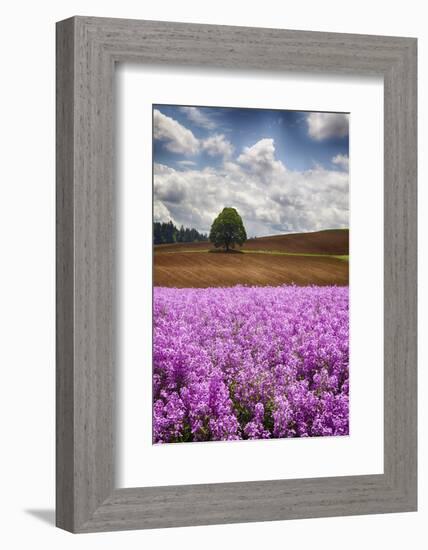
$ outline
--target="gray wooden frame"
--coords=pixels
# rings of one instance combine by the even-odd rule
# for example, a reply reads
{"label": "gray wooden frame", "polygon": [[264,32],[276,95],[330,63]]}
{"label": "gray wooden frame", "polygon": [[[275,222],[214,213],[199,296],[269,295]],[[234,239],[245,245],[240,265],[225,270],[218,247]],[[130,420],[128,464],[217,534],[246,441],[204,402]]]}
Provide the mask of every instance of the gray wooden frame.
{"label": "gray wooden frame", "polygon": [[[73,532],[86,532],[362,514],[413,511],[417,508],[416,337],[416,110],[416,39],[410,38],[341,34],[82,17],[76,17],[57,23],[57,477],[57,526]],[[384,348],[384,474],[375,475],[184,486],[115,489],[114,482],[115,435],[114,431],[115,297],[115,217],[113,100],[114,65],[123,62],[260,70],[382,75],[384,79],[384,221],[385,280]]]}

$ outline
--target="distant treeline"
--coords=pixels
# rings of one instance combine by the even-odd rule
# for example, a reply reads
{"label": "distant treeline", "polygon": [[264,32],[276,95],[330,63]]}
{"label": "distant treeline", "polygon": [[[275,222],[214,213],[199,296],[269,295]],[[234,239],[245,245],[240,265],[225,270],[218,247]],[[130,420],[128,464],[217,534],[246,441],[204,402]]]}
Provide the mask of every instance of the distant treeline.
{"label": "distant treeline", "polygon": [[205,234],[199,233],[195,228],[185,228],[182,224],[179,230],[171,221],[169,222],[154,222],[153,227],[153,234],[154,244],[168,244],[178,242],[184,242],[207,241],[209,237]]}

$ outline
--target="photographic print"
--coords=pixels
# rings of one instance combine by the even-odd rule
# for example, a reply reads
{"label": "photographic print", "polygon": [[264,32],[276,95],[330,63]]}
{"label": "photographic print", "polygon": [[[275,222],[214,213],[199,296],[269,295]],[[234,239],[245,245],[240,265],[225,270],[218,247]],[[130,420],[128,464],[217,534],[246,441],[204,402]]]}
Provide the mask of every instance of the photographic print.
{"label": "photographic print", "polygon": [[343,113],[207,106],[153,105],[153,444],[331,436],[349,435],[349,114]]}

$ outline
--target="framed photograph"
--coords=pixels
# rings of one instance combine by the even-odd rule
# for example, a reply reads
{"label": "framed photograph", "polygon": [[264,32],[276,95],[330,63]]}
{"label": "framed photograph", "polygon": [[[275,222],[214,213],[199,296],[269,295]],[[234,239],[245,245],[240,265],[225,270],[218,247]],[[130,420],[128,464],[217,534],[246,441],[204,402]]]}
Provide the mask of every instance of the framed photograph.
{"label": "framed photograph", "polygon": [[412,511],[417,508],[416,245],[416,39],[81,17],[57,23],[57,526],[75,533]]}

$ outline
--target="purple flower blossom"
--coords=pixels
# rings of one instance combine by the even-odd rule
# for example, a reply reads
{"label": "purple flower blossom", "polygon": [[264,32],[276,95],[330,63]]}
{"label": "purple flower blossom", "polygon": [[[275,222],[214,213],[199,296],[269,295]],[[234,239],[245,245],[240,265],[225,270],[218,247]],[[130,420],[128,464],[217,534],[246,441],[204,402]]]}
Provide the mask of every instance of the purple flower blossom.
{"label": "purple flower blossom", "polygon": [[249,287],[238,286],[226,288],[191,289],[154,288],[153,403],[153,443],[172,442],[347,435],[349,431],[348,369],[349,309],[348,287]]}

